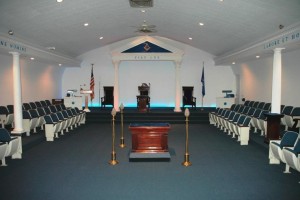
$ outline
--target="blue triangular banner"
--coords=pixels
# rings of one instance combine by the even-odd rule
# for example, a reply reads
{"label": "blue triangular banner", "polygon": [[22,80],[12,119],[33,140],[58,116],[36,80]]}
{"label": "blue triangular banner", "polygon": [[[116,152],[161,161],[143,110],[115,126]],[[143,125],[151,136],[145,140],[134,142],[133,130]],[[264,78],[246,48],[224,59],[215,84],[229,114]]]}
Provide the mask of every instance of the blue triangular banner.
{"label": "blue triangular banner", "polygon": [[138,45],[128,49],[122,52],[123,53],[172,53],[172,52],[166,49],[152,43],[147,41],[144,42]]}

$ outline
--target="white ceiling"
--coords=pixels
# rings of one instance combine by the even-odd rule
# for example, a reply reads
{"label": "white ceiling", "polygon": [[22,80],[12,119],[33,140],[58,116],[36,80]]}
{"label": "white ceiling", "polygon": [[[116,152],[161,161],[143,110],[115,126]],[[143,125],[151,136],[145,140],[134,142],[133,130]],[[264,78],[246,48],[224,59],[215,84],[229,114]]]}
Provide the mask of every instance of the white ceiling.
{"label": "white ceiling", "polygon": [[[153,8],[145,8],[146,12],[142,13],[140,8],[131,8],[128,0],[65,0],[61,3],[57,3],[56,0],[0,0],[0,33],[8,35],[8,30],[14,30],[14,35],[9,37],[16,38],[44,47],[55,47],[57,52],[74,58],[86,52],[120,40],[141,35],[133,26],[140,26],[145,19],[149,25],[155,25],[157,32],[151,34],[182,42],[203,50],[216,56],[221,56],[228,52],[259,40],[269,35],[279,32],[279,24],[288,27],[300,21],[300,0],[225,0],[221,2],[217,0],[154,0]],[[88,27],[82,26],[86,22],[90,23]],[[205,26],[199,26],[199,22],[203,22]],[[102,41],[98,38],[102,36]],[[194,38],[189,41],[189,37]]]}

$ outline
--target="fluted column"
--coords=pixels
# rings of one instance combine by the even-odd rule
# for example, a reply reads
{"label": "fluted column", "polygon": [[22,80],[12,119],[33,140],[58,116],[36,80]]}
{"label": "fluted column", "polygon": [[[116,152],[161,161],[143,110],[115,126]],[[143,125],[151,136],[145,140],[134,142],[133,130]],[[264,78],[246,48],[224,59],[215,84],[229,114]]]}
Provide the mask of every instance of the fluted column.
{"label": "fluted column", "polygon": [[180,61],[176,61],[174,62],[175,64],[175,79],[176,85],[175,90],[176,88],[175,95],[175,107],[174,112],[181,112],[180,104],[181,98],[180,77]]}
{"label": "fluted column", "polygon": [[281,51],[285,48],[276,48],[275,50],[274,48],[273,67],[273,72],[272,91],[272,100],[271,113],[278,113],[278,115],[281,111],[281,76],[282,68],[281,55]]}
{"label": "fluted column", "polygon": [[114,71],[114,107],[116,111],[119,111],[119,65],[120,61],[113,61],[114,67],[115,68]]}
{"label": "fluted column", "polygon": [[24,132],[22,121],[23,120],[22,111],[22,97],[21,84],[20,65],[19,59],[20,53],[16,52],[11,52],[9,53],[13,55],[13,81],[14,107],[14,128],[12,132],[17,134],[20,133],[20,134]]}

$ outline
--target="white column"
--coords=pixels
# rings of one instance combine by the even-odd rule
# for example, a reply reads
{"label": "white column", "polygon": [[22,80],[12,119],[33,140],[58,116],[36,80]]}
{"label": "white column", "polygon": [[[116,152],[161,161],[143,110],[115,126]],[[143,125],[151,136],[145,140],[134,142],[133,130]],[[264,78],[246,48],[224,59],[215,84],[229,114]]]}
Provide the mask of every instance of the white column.
{"label": "white column", "polygon": [[115,68],[114,73],[114,107],[117,112],[119,112],[119,65],[120,61],[113,61],[114,67]]}
{"label": "white column", "polygon": [[176,88],[175,95],[175,107],[174,112],[181,112],[180,104],[181,100],[181,96],[180,75],[180,61],[176,61],[174,62],[175,64],[175,78],[176,86],[175,90]]}
{"label": "white column", "polygon": [[20,134],[24,132],[22,121],[23,121],[22,110],[22,98],[21,83],[20,66],[19,57],[20,53],[16,52],[8,52],[13,55],[13,84],[14,104],[14,128],[12,132],[13,133],[20,133]]}
{"label": "white column", "polygon": [[281,50],[285,48],[276,48],[275,50],[274,48],[273,67],[273,72],[272,91],[272,100],[271,113],[280,113],[281,103],[281,73],[282,69],[281,54]]}

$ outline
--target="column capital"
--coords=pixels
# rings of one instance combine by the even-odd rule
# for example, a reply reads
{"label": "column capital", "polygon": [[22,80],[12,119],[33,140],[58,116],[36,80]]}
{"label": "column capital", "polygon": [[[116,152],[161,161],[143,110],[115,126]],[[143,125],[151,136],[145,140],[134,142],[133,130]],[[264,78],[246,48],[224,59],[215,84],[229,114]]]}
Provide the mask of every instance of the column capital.
{"label": "column capital", "polygon": [[286,48],[276,48],[272,51],[274,51],[274,53],[279,52],[279,53]]}
{"label": "column capital", "polygon": [[112,61],[114,65],[115,66],[119,66],[120,62],[120,60],[112,60]]}
{"label": "column capital", "polygon": [[10,52],[8,53],[14,55],[12,56],[20,55],[20,53],[18,52]]}

